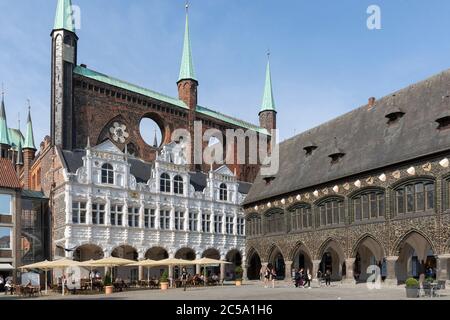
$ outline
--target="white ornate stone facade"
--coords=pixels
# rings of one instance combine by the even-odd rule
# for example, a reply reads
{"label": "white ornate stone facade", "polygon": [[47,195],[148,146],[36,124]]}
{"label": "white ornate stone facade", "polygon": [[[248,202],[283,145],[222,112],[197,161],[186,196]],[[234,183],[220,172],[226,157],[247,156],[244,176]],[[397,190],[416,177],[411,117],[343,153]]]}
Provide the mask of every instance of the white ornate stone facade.
{"label": "white ornate stone facade", "polygon": [[[64,197],[65,206],[64,211],[54,213],[65,217],[56,217],[54,221],[60,221],[65,225],[55,225],[56,235],[55,244],[60,248],[65,247],[65,256],[72,256],[76,249],[85,246],[94,246],[101,249],[101,254],[106,257],[111,255],[116,248],[126,246],[134,249],[139,260],[148,257],[147,252],[153,248],[163,248],[170,257],[176,257],[178,251],[188,249],[199,259],[207,250],[218,252],[223,260],[230,251],[239,252],[241,261],[245,261],[244,214],[240,206],[245,196],[239,192],[239,185],[233,173],[225,166],[203,176],[207,182],[202,192],[197,183],[197,191],[191,183],[192,174],[182,160],[183,155],[182,148],[174,143],[166,146],[153,164],[144,163],[137,159],[132,159],[120,150],[109,140],[97,146],[87,148],[82,165],[74,174],[65,169]],[[137,162],[141,173],[150,176],[148,181],[138,183],[130,168]],[[80,257],[84,260],[96,257]],[[168,180],[160,179],[167,174]]]}

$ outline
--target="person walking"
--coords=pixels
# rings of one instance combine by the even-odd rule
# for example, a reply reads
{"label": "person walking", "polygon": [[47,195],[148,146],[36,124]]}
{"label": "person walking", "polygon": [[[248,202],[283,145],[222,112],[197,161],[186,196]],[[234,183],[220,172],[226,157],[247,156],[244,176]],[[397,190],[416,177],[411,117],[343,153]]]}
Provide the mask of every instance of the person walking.
{"label": "person walking", "polygon": [[186,268],[187,267],[183,267],[181,273],[181,277],[182,283],[184,290],[185,291],[186,291],[187,283],[188,274]]}
{"label": "person walking", "polygon": [[272,267],[270,275],[271,277],[272,284],[272,288],[275,288],[275,282],[277,275],[275,267]]}
{"label": "person walking", "polygon": [[267,265],[265,269],[264,280],[264,287],[267,288],[268,288],[268,284],[271,277],[271,269],[272,267],[270,263],[269,265]]}
{"label": "person walking", "polygon": [[331,284],[331,271],[328,269],[327,269],[325,274],[325,278],[326,286],[330,286]]}
{"label": "person walking", "polygon": [[304,286],[305,288],[307,284],[308,286],[309,290],[311,287],[311,283],[312,277],[308,269],[304,274]]}

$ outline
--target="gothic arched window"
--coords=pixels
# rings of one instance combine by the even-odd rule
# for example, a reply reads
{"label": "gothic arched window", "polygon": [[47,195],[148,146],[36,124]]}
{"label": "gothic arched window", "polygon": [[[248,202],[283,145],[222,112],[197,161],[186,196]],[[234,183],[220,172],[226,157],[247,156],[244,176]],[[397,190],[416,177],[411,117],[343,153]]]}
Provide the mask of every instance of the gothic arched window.
{"label": "gothic arched window", "polygon": [[408,182],[395,189],[395,212],[398,214],[421,212],[432,210],[435,208],[435,182],[431,180],[426,181],[418,181]]}
{"label": "gothic arched window", "polygon": [[368,190],[360,193],[352,198],[352,205],[353,211],[354,221],[358,221],[372,219],[380,218],[385,216],[385,194],[383,190]]}
{"label": "gothic arched window", "polygon": [[111,165],[107,163],[103,164],[101,171],[101,180],[103,184],[114,184],[114,171],[112,165]]}
{"label": "gothic arched window", "polygon": [[160,190],[161,192],[170,193],[171,189],[171,185],[170,176],[166,173],[162,173],[160,177]]}
{"label": "gothic arched window", "polygon": [[345,210],[344,203],[343,199],[339,198],[333,198],[335,197],[324,200],[317,205],[318,210],[317,221],[317,225],[319,226],[336,225],[345,223]]}

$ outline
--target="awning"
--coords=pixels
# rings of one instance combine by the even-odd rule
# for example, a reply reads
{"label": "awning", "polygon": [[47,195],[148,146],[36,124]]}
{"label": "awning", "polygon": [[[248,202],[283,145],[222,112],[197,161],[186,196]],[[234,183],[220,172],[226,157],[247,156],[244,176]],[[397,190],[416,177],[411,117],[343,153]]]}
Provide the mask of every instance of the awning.
{"label": "awning", "polygon": [[9,270],[7,271],[11,270],[14,270],[14,267],[10,264],[0,263],[0,271],[4,271]]}

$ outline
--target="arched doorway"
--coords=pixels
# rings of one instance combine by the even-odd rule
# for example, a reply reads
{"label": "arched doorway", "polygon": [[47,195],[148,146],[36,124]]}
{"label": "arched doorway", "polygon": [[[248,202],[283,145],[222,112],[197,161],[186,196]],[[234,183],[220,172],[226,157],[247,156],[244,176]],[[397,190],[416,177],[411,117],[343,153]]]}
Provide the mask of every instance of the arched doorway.
{"label": "arched doorway", "polygon": [[278,280],[283,280],[285,277],[285,261],[282,253],[280,249],[276,246],[274,246],[271,251],[271,253],[269,256],[269,264],[275,268]]}
{"label": "arched doorway", "polygon": [[240,252],[236,249],[231,249],[226,255],[226,260],[227,262],[231,262],[231,264],[226,264],[225,267],[225,279],[234,279],[235,274],[235,270],[237,266],[241,266],[242,264],[242,256]]}
{"label": "arched doorway", "polygon": [[313,266],[311,257],[308,250],[305,245],[299,243],[294,250],[293,259],[292,270],[298,270],[303,269],[304,271],[308,271],[312,274],[313,270]]}
{"label": "arched doorway", "polygon": [[[145,258],[147,259],[159,261],[160,260],[166,259],[170,256],[169,255],[166,249],[162,247],[153,247],[149,249],[148,249],[145,254]],[[168,269],[167,267],[156,267],[154,268],[150,268],[152,269],[145,268],[144,272],[144,276],[156,280],[162,275],[164,271]],[[149,275],[147,274],[149,271]]]}
{"label": "arched doorway", "polygon": [[[403,238],[398,247],[399,257],[396,264],[396,270],[397,280],[401,283],[410,277],[419,278],[421,274],[425,274],[427,269],[431,268],[432,270],[436,270],[436,258],[431,244],[423,235],[417,232],[411,232]],[[435,271],[429,276],[436,278]]]}
{"label": "arched doorway", "polygon": [[384,251],[380,243],[371,236],[365,236],[357,245],[355,251],[355,260],[353,273],[356,281],[361,282],[365,282],[372,273],[367,273],[368,266],[376,266],[380,268],[381,274],[382,276],[385,275],[386,264],[384,261]]}
{"label": "arched doorway", "polygon": [[249,253],[248,256],[248,263],[247,276],[249,280],[260,280],[260,273],[262,265],[261,262],[260,257],[256,251],[252,249]]}
{"label": "arched doorway", "polygon": [[101,247],[91,244],[85,244],[75,249],[73,256],[73,260],[82,262],[91,260],[98,260],[103,258],[104,257],[104,253]]}
{"label": "arched doorway", "polygon": [[[190,260],[190,261],[195,260],[196,256],[196,254],[194,250],[190,248],[186,247],[178,250],[175,254],[175,258],[179,259]],[[186,266],[186,270],[190,276],[195,274],[195,266],[190,265],[192,266]],[[180,270],[178,266],[174,268],[174,276],[176,279],[179,278],[180,272]]]}
{"label": "arched doorway", "polygon": [[[207,258],[219,260],[221,259],[220,253],[217,249],[213,248],[209,248],[202,253],[202,258]],[[205,267],[201,268],[201,274],[205,274],[209,277],[214,274],[219,275],[220,275],[220,266],[207,266],[209,267]]]}
{"label": "arched doorway", "polygon": [[323,275],[329,269],[331,273],[331,279],[334,281],[338,281],[342,279],[345,259],[345,256],[343,251],[339,244],[334,240],[329,240],[323,244],[320,251],[321,253],[320,258],[321,256],[321,262],[319,268]]}
{"label": "arched doorway", "polygon": [[[115,267],[113,273],[114,278],[118,278],[125,281],[126,280],[130,281],[131,283],[135,282],[139,280],[138,267]],[[137,261],[138,259],[138,253],[136,249],[128,245],[123,245],[116,248],[112,251],[111,256],[119,258],[132,260]]]}

